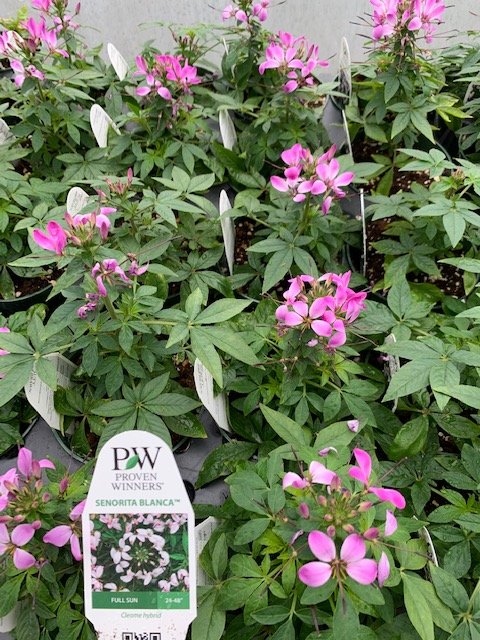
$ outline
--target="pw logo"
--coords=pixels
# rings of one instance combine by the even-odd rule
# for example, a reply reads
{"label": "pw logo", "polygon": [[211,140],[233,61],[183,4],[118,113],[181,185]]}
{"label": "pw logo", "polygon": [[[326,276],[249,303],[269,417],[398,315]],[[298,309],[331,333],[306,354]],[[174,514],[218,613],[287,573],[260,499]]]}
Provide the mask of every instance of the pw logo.
{"label": "pw logo", "polygon": [[153,470],[161,447],[132,447],[129,449],[122,447],[112,447],[114,462],[113,470],[117,471],[122,470],[130,470],[137,466],[142,470],[146,466]]}

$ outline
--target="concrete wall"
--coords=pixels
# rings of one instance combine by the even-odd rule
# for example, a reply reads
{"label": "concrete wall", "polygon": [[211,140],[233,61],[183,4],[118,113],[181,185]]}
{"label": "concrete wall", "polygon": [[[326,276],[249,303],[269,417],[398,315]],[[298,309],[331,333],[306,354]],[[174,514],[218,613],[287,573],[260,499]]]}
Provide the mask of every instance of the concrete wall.
{"label": "concrete wall", "polygon": [[[151,39],[164,51],[171,46],[171,37],[167,29],[159,26],[146,26],[154,22],[176,23],[186,26],[199,22],[221,24],[221,9],[232,0],[81,0],[80,22],[85,26],[84,35],[90,44],[112,41],[130,62],[144,42]],[[364,35],[370,35],[370,28],[360,20],[369,10],[370,0],[273,0],[266,26],[270,31],[285,30],[298,35],[303,34],[319,45],[321,54],[327,58],[336,54],[341,36],[346,36],[350,44],[353,60],[359,60],[362,56]],[[471,29],[480,30],[480,0],[454,0],[446,13],[446,22],[440,30],[444,36],[455,35],[455,30],[464,31]],[[18,0],[0,0],[0,15],[13,16],[23,3]],[[76,0],[70,0],[70,6],[76,5]]]}

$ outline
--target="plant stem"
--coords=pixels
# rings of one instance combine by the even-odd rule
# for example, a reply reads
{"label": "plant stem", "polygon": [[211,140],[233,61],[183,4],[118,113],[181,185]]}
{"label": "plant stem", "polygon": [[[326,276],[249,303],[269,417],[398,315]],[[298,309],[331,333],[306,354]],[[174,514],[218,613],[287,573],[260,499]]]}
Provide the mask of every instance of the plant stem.
{"label": "plant stem", "polygon": [[104,303],[112,319],[117,319],[117,317],[116,312],[110,299],[107,294],[107,296],[103,298]]}

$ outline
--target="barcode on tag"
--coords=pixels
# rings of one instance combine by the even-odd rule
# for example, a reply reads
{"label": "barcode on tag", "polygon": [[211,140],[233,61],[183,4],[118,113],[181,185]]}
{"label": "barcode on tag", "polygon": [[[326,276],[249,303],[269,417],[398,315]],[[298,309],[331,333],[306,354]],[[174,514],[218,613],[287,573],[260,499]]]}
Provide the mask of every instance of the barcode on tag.
{"label": "barcode on tag", "polygon": [[138,633],[129,631],[127,632],[122,632],[122,640],[161,640],[161,632],[142,632]]}

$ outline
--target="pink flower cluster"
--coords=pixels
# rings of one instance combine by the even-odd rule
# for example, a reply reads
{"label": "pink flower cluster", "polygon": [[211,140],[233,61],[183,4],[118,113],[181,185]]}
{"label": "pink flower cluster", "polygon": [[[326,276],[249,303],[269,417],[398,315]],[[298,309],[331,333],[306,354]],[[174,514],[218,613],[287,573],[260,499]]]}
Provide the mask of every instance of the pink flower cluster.
{"label": "pink flower cluster", "polygon": [[[362,584],[371,584],[376,578],[381,587],[390,575],[390,564],[386,553],[382,552],[378,563],[372,559],[366,558],[367,550],[366,542],[377,544],[383,538],[389,537],[396,531],[398,524],[393,512],[387,508],[383,532],[376,526],[363,530],[359,527],[357,517],[373,507],[373,503],[368,499],[369,494],[402,510],[407,505],[401,493],[392,489],[371,486],[370,479],[372,468],[371,457],[367,452],[360,449],[354,449],[353,453],[358,466],[351,466],[347,474],[362,485],[361,491],[350,491],[343,487],[340,477],[317,460],[311,463],[307,472],[301,475],[291,472],[286,473],[283,479],[283,489],[293,489],[300,502],[298,506],[299,515],[306,520],[321,517],[320,521],[325,523],[326,531],[314,530],[309,533],[308,540],[309,548],[318,561],[309,562],[299,569],[298,578],[310,587],[320,587],[333,577],[340,583],[347,576]],[[326,485],[327,496],[316,494],[313,485]],[[334,541],[340,531],[342,542],[338,558],[336,545]],[[300,529],[293,537],[292,544],[305,533]],[[307,503],[310,498],[310,507]]]}
{"label": "pink flower cluster", "polygon": [[138,96],[146,96],[152,93],[160,95],[165,101],[173,101],[175,94],[191,94],[191,87],[200,83],[201,79],[197,75],[197,67],[188,64],[188,61],[181,56],[163,55],[154,55],[154,63],[150,66],[143,56],[136,56],[136,60],[137,70],[134,75],[139,76],[144,76],[146,84],[137,87],[136,92]]}
{"label": "pink flower cluster", "polygon": [[284,172],[284,178],[277,176],[271,176],[271,184],[276,190],[289,194],[295,202],[304,202],[308,193],[314,196],[321,195],[323,199],[322,206],[322,212],[326,215],[330,210],[333,200],[343,198],[347,194],[340,188],[351,183],[354,177],[353,172],[346,172],[340,173],[340,166],[338,160],[334,158],[337,146],[334,145],[325,153],[316,158],[311,154],[310,150],[297,143],[290,148],[282,152],[281,157],[287,167]]}
{"label": "pink flower cluster", "polygon": [[[367,294],[363,292],[356,292],[348,287],[351,271],[341,275],[330,273],[325,274],[318,279],[308,275],[300,275],[291,279],[289,289],[283,293],[284,303],[276,309],[279,333],[284,333],[293,328],[301,330],[302,334],[306,331],[309,338],[307,345],[313,347],[320,343],[319,338],[326,347],[331,350],[343,345],[346,341],[346,327],[354,321],[365,307],[364,302]],[[314,335],[310,338],[311,330]]]}
{"label": "pink flower cluster", "polygon": [[445,10],[445,0],[370,0],[373,7],[373,40],[379,40],[398,34],[402,37],[412,35],[416,32],[423,30],[427,42],[431,43],[433,33],[440,22],[442,15]]}
{"label": "pink flower cluster", "polygon": [[95,229],[98,229],[102,240],[107,238],[111,223],[108,216],[116,212],[116,208],[106,207],[102,207],[97,211],[85,214],[78,214],[73,216],[67,212],[65,214],[65,219],[69,226],[69,230],[65,230],[59,223],[55,221],[47,222],[46,233],[38,229],[34,229],[32,235],[35,242],[42,248],[54,252],[60,256],[63,254],[69,240],[74,245],[80,246],[92,240]]}
{"label": "pink flower cluster", "polygon": [[245,0],[238,5],[230,4],[223,9],[222,16],[223,22],[233,18],[238,22],[250,25],[256,20],[263,22],[266,20],[268,15],[267,10],[271,0],[262,0],[253,4],[251,0]]}
{"label": "pink flower cluster", "polygon": [[[19,450],[16,467],[9,470],[0,477],[0,511],[5,513],[10,507],[15,515],[8,515],[4,514],[0,516],[0,556],[7,555],[11,556],[14,566],[20,570],[26,570],[35,566],[40,568],[42,561],[37,560],[34,554],[23,548],[33,540],[31,547],[33,551],[40,541],[34,539],[35,534],[42,526],[42,522],[38,519],[28,523],[24,523],[25,517],[22,512],[28,513],[37,509],[39,505],[50,501],[50,496],[43,488],[42,469],[55,469],[55,465],[49,459],[35,460],[30,450],[24,447]],[[82,557],[75,523],[80,517],[84,503],[82,502],[71,511],[70,518],[75,522],[71,525],[61,525],[54,527],[43,535],[42,542],[60,547],[70,541],[73,557],[79,561]]]}
{"label": "pink flower cluster", "polygon": [[318,46],[310,45],[304,36],[295,38],[292,34],[280,31],[273,39],[267,47],[265,52],[266,60],[259,65],[259,72],[262,76],[267,69],[274,69],[287,79],[283,87],[284,93],[291,93],[302,86],[312,86],[315,81],[313,73],[316,68],[328,66],[328,62],[318,58]]}

